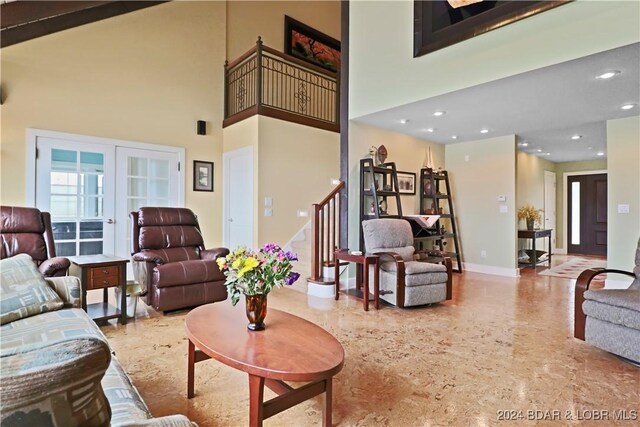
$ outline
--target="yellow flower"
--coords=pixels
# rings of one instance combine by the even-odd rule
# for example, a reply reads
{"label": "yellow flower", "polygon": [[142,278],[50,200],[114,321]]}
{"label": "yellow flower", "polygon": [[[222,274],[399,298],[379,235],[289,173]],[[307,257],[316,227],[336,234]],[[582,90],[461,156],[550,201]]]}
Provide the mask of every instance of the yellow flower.
{"label": "yellow flower", "polygon": [[240,269],[243,263],[243,259],[239,258],[232,263],[232,267],[235,269]]}
{"label": "yellow flower", "polygon": [[221,257],[217,258],[216,262],[219,268],[219,269],[223,269],[227,261],[225,257]]}
{"label": "yellow flower", "polygon": [[[259,265],[259,263],[257,259],[252,257],[248,257],[244,262],[238,273],[238,277],[243,277],[244,275],[245,274],[249,272]],[[236,267],[234,264],[234,269],[239,267]]]}

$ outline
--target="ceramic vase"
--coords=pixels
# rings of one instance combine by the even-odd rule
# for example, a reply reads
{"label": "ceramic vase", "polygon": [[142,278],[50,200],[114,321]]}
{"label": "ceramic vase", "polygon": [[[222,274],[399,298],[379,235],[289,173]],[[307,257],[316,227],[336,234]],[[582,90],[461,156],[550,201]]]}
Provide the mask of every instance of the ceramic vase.
{"label": "ceramic vase", "polygon": [[264,320],[267,314],[267,294],[258,294],[256,295],[245,295],[246,310],[246,314],[249,321],[247,328],[252,331],[260,331],[265,329]]}

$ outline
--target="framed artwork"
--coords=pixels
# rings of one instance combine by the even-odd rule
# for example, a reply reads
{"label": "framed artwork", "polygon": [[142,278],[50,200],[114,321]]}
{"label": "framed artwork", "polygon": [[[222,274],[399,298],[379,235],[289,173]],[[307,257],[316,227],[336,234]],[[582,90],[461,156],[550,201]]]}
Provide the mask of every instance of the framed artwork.
{"label": "framed artwork", "polygon": [[398,186],[398,190],[400,194],[404,194],[415,195],[416,193],[416,186],[415,188],[416,180],[416,173],[407,172],[403,172],[397,171]]}
{"label": "framed artwork", "polygon": [[337,72],[340,68],[340,61],[341,57],[339,41],[312,28],[305,24],[285,15],[285,41],[284,52],[289,55],[296,57],[315,65],[319,66],[332,72]]}
{"label": "framed artwork", "polygon": [[212,162],[194,160],[193,169],[193,191],[201,191],[214,192],[213,185],[214,163]]}
{"label": "framed artwork", "polygon": [[418,57],[457,43],[536,14],[567,3],[573,0],[541,1],[524,1],[502,0],[493,1],[481,0],[450,0],[430,1],[414,0],[414,57]]}

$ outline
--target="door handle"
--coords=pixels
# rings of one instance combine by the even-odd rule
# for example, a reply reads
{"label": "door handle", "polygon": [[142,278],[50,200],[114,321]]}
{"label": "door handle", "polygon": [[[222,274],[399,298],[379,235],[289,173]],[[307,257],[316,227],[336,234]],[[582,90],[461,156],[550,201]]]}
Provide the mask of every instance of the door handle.
{"label": "door handle", "polygon": [[229,222],[233,222],[233,219],[231,218],[228,219]]}
{"label": "door handle", "polygon": [[112,219],[107,219],[102,222],[104,222],[108,224],[114,224],[115,221]]}

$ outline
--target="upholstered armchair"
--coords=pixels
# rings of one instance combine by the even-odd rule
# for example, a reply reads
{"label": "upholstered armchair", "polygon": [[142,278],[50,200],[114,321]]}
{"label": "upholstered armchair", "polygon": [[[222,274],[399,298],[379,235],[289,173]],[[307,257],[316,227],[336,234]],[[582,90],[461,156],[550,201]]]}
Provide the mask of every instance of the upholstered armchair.
{"label": "upholstered armchair", "polygon": [[130,214],[132,229],[132,250],[134,275],[141,287],[146,304],[159,311],[168,311],[196,306],[226,299],[227,293],[224,285],[225,277],[217,266],[216,259],[229,253],[227,248],[204,249],[204,243],[196,216],[191,210],[183,208],[164,208],[144,207]]}
{"label": "upholstered armchair", "polygon": [[[635,267],[632,272],[620,270],[599,268],[587,269],[580,274],[576,282],[575,293],[575,313],[574,336],[604,350],[640,364],[640,238],[635,256]],[[607,289],[589,290],[590,284],[595,277],[604,273],[616,273],[626,275],[634,278],[628,289]]]}
{"label": "upholstered armchair", "polygon": [[452,266],[450,258],[442,257],[441,263],[436,263],[416,261],[421,252],[416,252],[413,243],[413,235],[411,227],[408,221],[401,219],[373,219],[362,222],[365,247],[368,254],[375,254],[380,256],[380,298],[399,307],[423,305],[452,299]]}
{"label": "upholstered armchair", "polygon": [[70,265],[70,261],[63,257],[56,257],[50,214],[34,208],[5,206],[0,206],[0,237],[1,241],[0,260],[23,253],[30,255],[38,267],[43,276],[50,277],[65,276]]}

